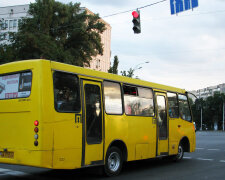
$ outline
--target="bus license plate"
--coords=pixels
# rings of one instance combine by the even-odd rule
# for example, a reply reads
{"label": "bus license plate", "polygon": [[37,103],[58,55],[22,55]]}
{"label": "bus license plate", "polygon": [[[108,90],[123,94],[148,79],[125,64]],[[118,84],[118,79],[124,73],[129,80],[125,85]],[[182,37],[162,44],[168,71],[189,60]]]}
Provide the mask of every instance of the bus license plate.
{"label": "bus license plate", "polygon": [[8,152],[0,151],[0,157],[3,158],[9,158],[13,159],[14,157],[14,152]]}

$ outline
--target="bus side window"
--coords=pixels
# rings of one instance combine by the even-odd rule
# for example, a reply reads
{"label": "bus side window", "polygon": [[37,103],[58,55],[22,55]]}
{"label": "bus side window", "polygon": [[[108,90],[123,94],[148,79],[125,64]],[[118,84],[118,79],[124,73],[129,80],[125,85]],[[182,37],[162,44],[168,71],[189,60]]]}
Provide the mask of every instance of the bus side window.
{"label": "bus side window", "polygon": [[154,116],[154,109],[153,94],[152,89],[149,88],[139,87],[124,85],[123,87],[124,95],[124,99],[125,111],[126,115],[145,116]]}
{"label": "bus side window", "polygon": [[79,81],[77,76],[72,74],[64,73],[60,72],[56,72],[55,71],[53,80],[54,82],[54,91],[55,107],[56,111],[61,112],[79,112],[80,110],[80,104]]}
{"label": "bus side window", "polygon": [[170,118],[179,118],[179,110],[178,103],[177,94],[175,93],[169,93],[168,91],[167,95],[168,99],[169,113]]}
{"label": "bus side window", "polygon": [[184,120],[190,121],[191,122],[192,120],[190,111],[187,97],[186,95],[179,95],[181,94],[178,95],[179,107],[180,117]]}
{"label": "bus side window", "polygon": [[123,113],[122,109],[122,105],[121,90],[120,85],[121,84],[112,82],[104,81],[104,92],[105,106],[105,110],[107,114],[115,114],[121,115]]}

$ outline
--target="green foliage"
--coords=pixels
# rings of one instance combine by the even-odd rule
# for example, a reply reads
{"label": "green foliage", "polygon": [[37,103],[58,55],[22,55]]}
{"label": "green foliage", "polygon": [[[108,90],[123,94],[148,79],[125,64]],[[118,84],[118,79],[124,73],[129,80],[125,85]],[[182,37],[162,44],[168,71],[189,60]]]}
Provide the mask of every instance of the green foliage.
{"label": "green foliage", "polygon": [[123,70],[125,71],[121,71],[121,75],[124,76],[125,76],[133,78],[134,74],[134,69],[131,68],[127,71]]}
{"label": "green foliage", "polygon": [[112,65],[108,71],[110,73],[114,74],[118,74],[118,65],[119,63],[118,56],[114,56],[114,58],[113,67]]}
{"label": "green foliage", "polygon": [[196,100],[195,104],[192,105],[192,110],[194,118],[195,121],[198,129],[200,129],[201,123],[201,115],[200,113],[202,107],[202,111],[203,117],[202,115],[203,123],[203,129],[207,129],[212,130],[214,129],[214,123],[216,122],[218,125],[218,129],[222,129],[223,110],[223,103],[225,103],[225,94],[215,93],[214,96],[211,96],[205,99],[200,99]]}
{"label": "green foliage", "polygon": [[105,31],[105,25],[99,21],[99,15],[90,15],[81,9],[79,3],[72,4],[74,3],[65,4],[51,0],[36,0],[36,2],[30,4],[29,14],[33,17],[31,18],[24,18],[19,25],[19,32],[12,35],[11,44],[7,45],[7,44],[0,46],[0,63],[26,59],[38,59],[40,58],[53,60],[70,64],[82,66],[85,64],[89,65],[90,60],[95,56],[99,54],[103,55],[103,51],[100,34]]}

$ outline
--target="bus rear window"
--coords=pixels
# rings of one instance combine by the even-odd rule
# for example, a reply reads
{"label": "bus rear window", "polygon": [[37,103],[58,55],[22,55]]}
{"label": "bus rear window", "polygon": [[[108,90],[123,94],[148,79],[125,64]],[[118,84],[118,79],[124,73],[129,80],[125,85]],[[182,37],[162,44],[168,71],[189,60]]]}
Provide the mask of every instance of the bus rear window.
{"label": "bus rear window", "polygon": [[32,73],[31,71],[27,71],[25,72],[21,72],[13,74],[3,75],[2,77],[0,74],[0,100],[8,99],[23,98],[29,97],[31,92],[32,77]]}

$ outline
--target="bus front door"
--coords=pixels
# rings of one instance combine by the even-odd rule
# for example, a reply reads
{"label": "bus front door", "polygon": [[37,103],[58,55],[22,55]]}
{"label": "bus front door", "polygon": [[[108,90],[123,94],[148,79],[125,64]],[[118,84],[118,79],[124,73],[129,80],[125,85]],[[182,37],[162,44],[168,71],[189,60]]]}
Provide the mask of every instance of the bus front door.
{"label": "bus front door", "polygon": [[103,164],[103,109],[102,96],[101,83],[99,82],[94,81],[82,80],[83,93],[82,97],[83,97],[83,118],[82,149],[82,166],[101,164]]}
{"label": "bus front door", "polygon": [[167,111],[166,94],[162,93],[156,93],[157,111],[157,115],[156,113],[157,119],[157,139],[157,146],[156,144],[157,150],[157,156],[169,155],[168,154],[168,122]]}

